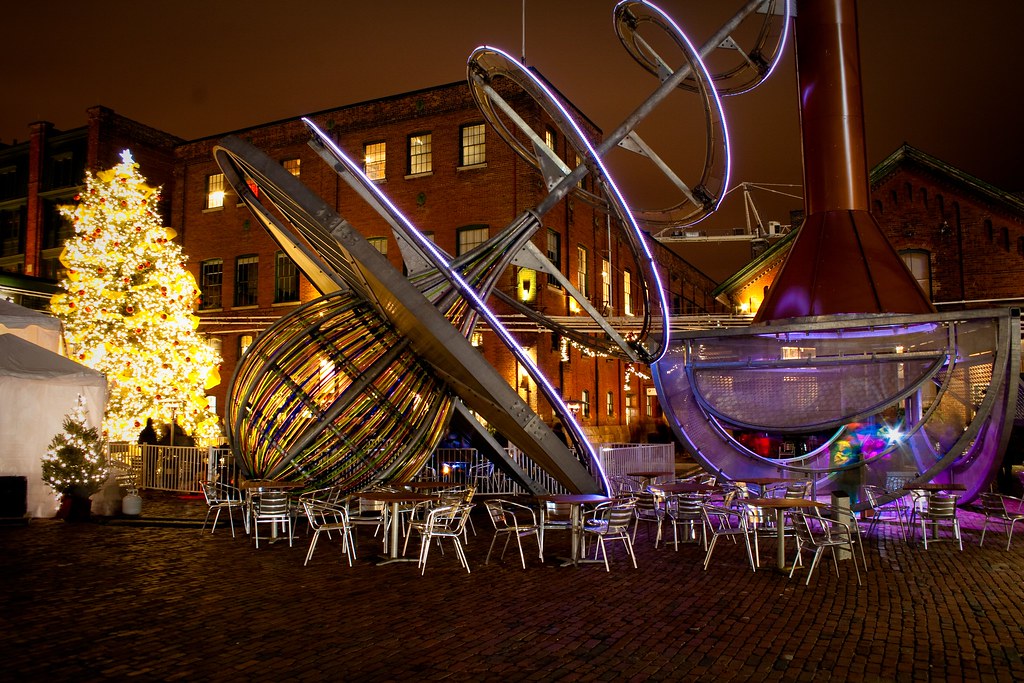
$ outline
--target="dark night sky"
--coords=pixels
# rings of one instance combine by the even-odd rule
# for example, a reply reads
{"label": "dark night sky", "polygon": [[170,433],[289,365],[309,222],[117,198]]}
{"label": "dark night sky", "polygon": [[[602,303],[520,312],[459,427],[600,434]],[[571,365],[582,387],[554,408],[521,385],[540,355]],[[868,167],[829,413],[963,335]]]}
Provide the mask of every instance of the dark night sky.
{"label": "dark night sky", "polygon": [[[211,136],[254,125],[384,96],[464,79],[466,59],[474,47],[488,43],[518,56],[522,43],[522,0],[412,0],[272,2],[263,0],[147,4],[110,0],[101,4],[64,0],[10,4],[3,10],[7,32],[0,44],[0,77],[5,95],[0,112],[0,142],[28,139],[28,123],[46,119],[62,130],[85,125],[85,108],[101,103],[126,116],[187,139]],[[1024,62],[1017,40],[1024,13],[1021,0],[860,0],[858,8],[869,167],[879,162],[904,141],[1005,190],[1024,191],[1021,75]],[[605,131],[611,131],[657,84],[622,50],[611,26],[612,0],[526,0],[526,58]],[[791,52],[771,82],[751,94],[726,99],[736,160],[732,180],[776,184],[801,183],[795,73]],[[703,132],[686,123],[693,119],[683,96],[671,103],[644,136],[685,171],[688,156],[703,154]],[[738,0],[665,0],[660,4],[699,44],[742,3]],[[799,200],[774,201],[766,194],[756,196],[768,218],[786,222],[788,208],[800,208]],[[739,192],[734,192],[711,229],[741,224],[743,216]],[[644,184],[621,169],[617,178],[635,207],[644,206]]]}

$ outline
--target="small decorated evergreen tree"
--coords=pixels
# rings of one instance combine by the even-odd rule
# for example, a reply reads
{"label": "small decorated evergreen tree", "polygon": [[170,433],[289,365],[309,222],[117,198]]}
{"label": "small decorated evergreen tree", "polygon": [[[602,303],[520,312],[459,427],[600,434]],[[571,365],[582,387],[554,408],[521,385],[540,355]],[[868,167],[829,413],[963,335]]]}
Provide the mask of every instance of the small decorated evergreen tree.
{"label": "small decorated evergreen tree", "polygon": [[104,444],[97,429],[87,425],[86,400],[80,394],[75,407],[64,419],[63,432],[55,435],[49,444],[48,451],[42,462],[42,478],[55,492],[72,499],[86,499],[100,489],[107,478],[109,469],[105,461]]}

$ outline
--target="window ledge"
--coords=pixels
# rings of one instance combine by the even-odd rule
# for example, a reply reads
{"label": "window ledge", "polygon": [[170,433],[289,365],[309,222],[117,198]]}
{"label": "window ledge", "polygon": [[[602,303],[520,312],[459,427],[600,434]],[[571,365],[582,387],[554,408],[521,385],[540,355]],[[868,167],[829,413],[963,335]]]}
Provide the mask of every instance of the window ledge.
{"label": "window ledge", "polygon": [[301,301],[297,299],[295,300],[275,302],[272,303],[272,307],[276,307],[291,306],[300,305]]}
{"label": "window ledge", "polygon": [[200,315],[208,313],[221,312],[224,310],[223,307],[211,307],[209,308],[201,308],[197,309],[197,313]]}
{"label": "window ledge", "polygon": [[224,206],[219,206],[221,207],[210,207],[204,208],[202,212],[205,214],[208,213],[212,213],[219,212],[223,211]]}
{"label": "window ledge", "polygon": [[433,170],[425,172],[414,174],[408,174],[403,177],[407,180],[432,176],[433,174]]}
{"label": "window ledge", "polygon": [[237,305],[232,307],[232,310],[253,310],[259,308],[259,304],[252,304],[243,306]]}
{"label": "window ledge", "polygon": [[480,169],[483,169],[487,167],[486,161],[481,163],[473,164],[469,165],[459,166],[455,169],[460,172],[464,171]]}

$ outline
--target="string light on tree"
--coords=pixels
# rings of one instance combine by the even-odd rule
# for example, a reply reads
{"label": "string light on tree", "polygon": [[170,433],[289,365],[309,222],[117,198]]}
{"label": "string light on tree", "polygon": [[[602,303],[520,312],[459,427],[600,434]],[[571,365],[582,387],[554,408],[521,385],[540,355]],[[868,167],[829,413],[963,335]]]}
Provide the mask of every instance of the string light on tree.
{"label": "string light on tree", "polygon": [[55,492],[64,495],[75,495],[85,497],[99,490],[108,476],[108,468],[106,464],[104,443],[96,429],[88,425],[85,397],[79,395],[73,411],[64,417],[63,432],[54,436],[42,461],[42,478]]}
{"label": "string light on tree", "polygon": [[217,415],[209,408],[205,391],[219,383],[220,356],[196,331],[199,322],[193,311],[200,294],[172,229],[163,226],[157,208],[161,191],[147,185],[128,149],[114,168],[93,174],[86,172],[86,189],[76,197],[76,205],[60,207],[61,214],[73,221],[75,233],[66,243],[60,260],[68,272],[60,284],[63,291],[51,298],[51,309],[63,322],[72,358],[107,375],[110,396],[103,428],[110,441],[134,441],[148,416],[165,423],[172,419],[170,405],[185,406],[177,412],[177,423],[183,431],[205,441],[219,438],[220,432]]}

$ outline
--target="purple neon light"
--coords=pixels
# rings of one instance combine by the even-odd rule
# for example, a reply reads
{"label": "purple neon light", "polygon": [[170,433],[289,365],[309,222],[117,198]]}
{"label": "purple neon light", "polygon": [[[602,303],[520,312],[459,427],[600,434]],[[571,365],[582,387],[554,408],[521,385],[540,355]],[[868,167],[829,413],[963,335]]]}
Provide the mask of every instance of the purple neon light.
{"label": "purple neon light", "polygon": [[451,281],[461,293],[472,301],[476,310],[483,316],[494,331],[502,338],[518,360],[538,383],[548,399],[559,408],[559,412],[578,441],[586,450],[590,460],[597,469],[606,490],[610,490],[610,485],[599,458],[566,405],[545,376],[533,362],[528,353],[521,347],[471,286],[466,283],[457,272],[449,267],[446,256],[411,223],[388,198],[336,144],[309,118],[303,116],[302,120],[362,184],[367,189],[383,204],[388,207],[393,216],[401,222],[407,233],[425,250],[430,254],[433,265]]}
{"label": "purple neon light", "polygon": [[[558,98],[535,76],[528,70],[523,68],[518,61],[500,49],[485,45],[473,51],[491,50],[502,55],[510,65],[514,65],[538,87],[558,109],[574,131],[578,139],[586,146],[588,155],[599,168],[616,200],[622,208],[622,218],[637,237],[647,261],[647,267],[653,278],[663,322],[663,338],[657,356],[649,362],[654,363],[661,359],[667,351],[670,334],[670,323],[667,313],[668,309],[667,298],[659,277],[652,253],[648,247],[642,231],[636,223],[627,203],[616,185],[612,176],[602,162],[595,149],[569,112],[560,104]],[[726,132],[726,148],[728,151],[728,136]]]}
{"label": "purple neon light", "polygon": [[718,210],[728,191],[731,178],[731,145],[727,122],[720,96],[708,69],[700,55],[688,37],[668,14],[652,3],[641,0],[641,4],[644,4],[663,17],[687,46],[691,63],[700,71],[709,87],[721,124],[726,157],[725,162],[725,174],[722,189],[716,200],[710,213]]}

